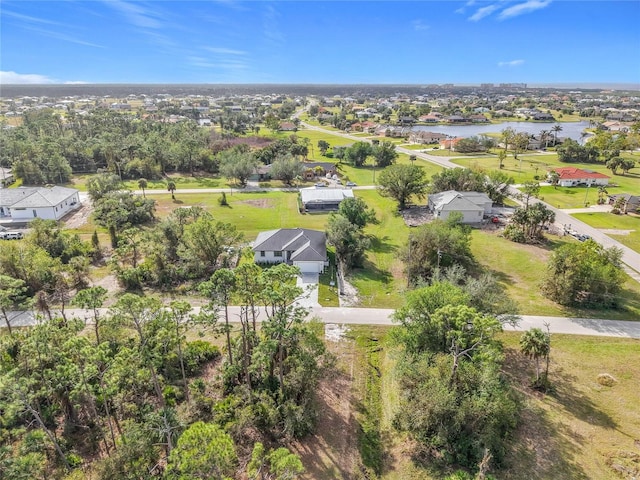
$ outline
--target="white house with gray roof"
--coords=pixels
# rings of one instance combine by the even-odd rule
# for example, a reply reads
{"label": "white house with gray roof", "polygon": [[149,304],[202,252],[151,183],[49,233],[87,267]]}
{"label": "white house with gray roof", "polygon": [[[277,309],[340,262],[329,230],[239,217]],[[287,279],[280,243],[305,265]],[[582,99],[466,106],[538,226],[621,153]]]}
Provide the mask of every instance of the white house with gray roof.
{"label": "white house with gray roof", "polygon": [[321,273],[328,264],[326,248],[326,236],[324,232],[300,228],[280,229],[260,232],[253,243],[254,259],[255,263],[263,263],[270,264],[285,263],[299,267],[302,273]]}
{"label": "white house with gray roof", "polygon": [[75,189],[58,186],[51,187],[21,187],[13,189],[0,189],[0,219],[25,222],[38,218],[54,220],[58,220],[74,209],[79,208],[80,204],[79,191]]}
{"label": "white house with gray roof", "polygon": [[459,192],[451,190],[429,195],[428,200],[428,207],[435,217],[444,220],[448,219],[452,212],[460,212],[463,216],[462,223],[481,223],[482,219],[485,214],[490,214],[492,209],[492,201],[485,193],[477,192]]}

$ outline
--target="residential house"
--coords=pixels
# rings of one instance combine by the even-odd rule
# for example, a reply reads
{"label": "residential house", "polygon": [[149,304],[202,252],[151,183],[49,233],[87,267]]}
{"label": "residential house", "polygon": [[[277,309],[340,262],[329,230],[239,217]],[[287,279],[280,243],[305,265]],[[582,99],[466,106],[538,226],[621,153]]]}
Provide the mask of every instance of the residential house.
{"label": "residential house", "polygon": [[294,123],[290,122],[281,122],[279,125],[279,130],[282,131],[297,131],[297,127]]}
{"label": "residential house", "polygon": [[440,121],[440,117],[437,115],[433,114],[429,114],[427,115],[423,115],[418,118],[419,122],[428,123],[436,123]]}
{"label": "residential house", "polygon": [[346,198],[354,198],[353,190],[349,189],[318,187],[300,188],[301,202],[305,211],[320,211],[337,210],[341,202]]}
{"label": "residential house", "polygon": [[0,195],[0,218],[22,221],[29,221],[35,218],[58,220],[71,211],[80,207],[79,190],[58,186],[53,187],[21,187],[14,189],[3,189]]}
{"label": "residential house", "polygon": [[446,134],[424,131],[411,131],[409,137],[409,141],[413,143],[423,144],[427,144],[438,143],[443,140],[447,138]]}
{"label": "residential house", "polygon": [[326,236],[324,232],[300,228],[280,229],[260,232],[253,243],[254,259],[255,263],[263,263],[270,264],[285,263],[299,267],[302,273],[321,273],[328,264],[326,248]]}
{"label": "residential house", "polygon": [[303,171],[302,175],[305,180],[314,180],[315,177],[325,177],[327,176],[332,177],[337,174],[337,168],[336,164],[328,162],[302,162],[303,167]]}
{"label": "residential house", "polygon": [[623,206],[620,210],[624,213],[636,213],[640,212],[640,196],[628,194],[617,194],[613,195],[608,195],[610,205],[615,205],[619,199],[622,199]]}
{"label": "residential house", "polygon": [[487,117],[484,115],[480,114],[476,114],[474,115],[470,115],[469,118],[473,123],[487,123],[488,121]]}
{"label": "residential house", "polygon": [[570,187],[582,185],[591,186],[603,186],[608,184],[610,177],[604,174],[590,170],[575,168],[577,167],[562,167],[553,169],[559,174],[559,185],[565,187]]}
{"label": "residential house", "polygon": [[492,207],[492,201],[485,193],[477,192],[459,192],[452,190],[428,195],[428,207],[435,217],[443,220],[447,220],[453,211],[462,213],[462,223],[481,223],[484,215],[491,213]]}
{"label": "residential house", "polygon": [[454,151],[457,144],[461,139],[462,141],[462,137],[455,137],[457,138],[449,139],[445,139],[440,141],[439,144],[440,148],[449,150]]}

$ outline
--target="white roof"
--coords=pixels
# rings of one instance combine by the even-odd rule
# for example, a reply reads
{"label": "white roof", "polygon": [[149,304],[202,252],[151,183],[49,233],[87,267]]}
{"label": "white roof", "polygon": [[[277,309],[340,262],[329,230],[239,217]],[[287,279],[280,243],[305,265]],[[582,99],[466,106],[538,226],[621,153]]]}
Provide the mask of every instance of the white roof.
{"label": "white roof", "polygon": [[339,202],[347,198],[354,198],[353,190],[349,189],[326,188],[306,187],[308,188],[301,188],[300,191],[302,202],[304,204],[312,202]]}

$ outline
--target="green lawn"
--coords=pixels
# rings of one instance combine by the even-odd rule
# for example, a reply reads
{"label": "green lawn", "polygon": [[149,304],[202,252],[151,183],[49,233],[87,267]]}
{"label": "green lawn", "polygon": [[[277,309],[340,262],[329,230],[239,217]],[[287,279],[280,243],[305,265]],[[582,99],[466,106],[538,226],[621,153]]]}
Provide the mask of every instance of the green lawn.
{"label": "green lawn", "polygon": [[328,216],[328,213],[300,214],[297,207],[298,197],[298,192],[277,192],[225,194],[230,206],[220,206],[218,201],[222,194],[215,193],[181,194],[177,192],[175,201],[172,200],[170,194],[153,196],[157,203],[157,212],[159,217],[167,216],[174,208],[199,205],[211,213],[218,220],[234,224],[238,230],[244,233],[246,240],[250,241],[254,239],[260,231],[282,228],[292,228],[297,227],[324,230]]}
{"label": "green lawn", "polygon": [[477,261],[495,274],[512,298],[518,303],[521,314],[530,315],[568,316],[590,318],[602,318],[636,320],[640,319],[640,285],[629,278],[621,295],[624,308],[617,310],[598,310],[576,309],[560,306],[542,296],[540,286],[546,267],[547,261],[553,250],[565,243],[576,241],[569,237],[550,237],[548,244],[541,246],[524,245],[512,242],[496,235],[474,230],[471,244],[472,252]]}
{"label": "green lawn", "polygon": [[364,269],[356,269],[350,274],[349,279],[354,286],[358,289],[361,305],[365,307],[396,308],[403,304],[406,287],[406,281],[403,271],[403,264],[398,258],[398,251],[407,242],[409,230],[402,218],[397,212],[397,205],[395,201],[380,196],[377,191],[356,191],[356,196],[361,197],[376,213],[378,223],[366,226],[365,231],[371,241],[371,247],[367,253]]}
{"label": "green lawn", "polygon": [[630,232],[627,234],[615,234],[607,232],[607,235],[613,238],[628,247],[640,253],[640,217],[628,215],[617,215],[610,213],[582,213],[580,214],[573,214],[574,217],[584,222],[593,227],[600,229],[625,230]]}

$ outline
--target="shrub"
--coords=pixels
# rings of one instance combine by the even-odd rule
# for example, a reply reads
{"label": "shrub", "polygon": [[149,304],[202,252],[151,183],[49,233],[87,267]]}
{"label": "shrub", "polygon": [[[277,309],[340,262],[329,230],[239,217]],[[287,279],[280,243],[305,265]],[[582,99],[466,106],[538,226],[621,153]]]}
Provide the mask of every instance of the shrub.
{"label": "shrub", "polygon": [[201,340],[197,340],[192,342],[188,342],[185,347],[183,353],[186,374],[190,376],[197,374],[205,363],[220,357],[220,351],[217,347],[206,341]]}

